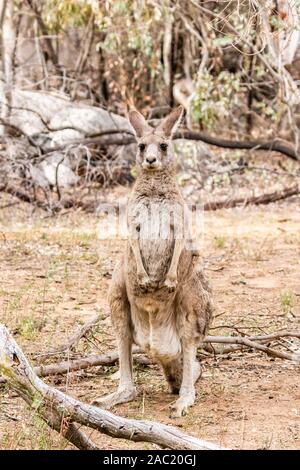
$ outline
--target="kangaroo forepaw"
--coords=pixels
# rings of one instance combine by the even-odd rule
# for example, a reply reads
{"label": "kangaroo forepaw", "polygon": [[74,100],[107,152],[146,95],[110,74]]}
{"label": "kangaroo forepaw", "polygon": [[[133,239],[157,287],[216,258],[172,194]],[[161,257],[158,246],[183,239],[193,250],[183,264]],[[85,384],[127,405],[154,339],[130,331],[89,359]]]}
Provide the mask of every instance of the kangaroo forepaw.
{"label": "kangaroo forepaw", "polygon": [[146,274],[138,274],[138,284],[142,291],[143,290],[147,290],[151,288],[152,287],[152,283],[150,277]]}
{"label": "kangaroo forepaw", "polygon": [[186,395],[188,396],[183,396],[178,399],[174,404],[170,405],[170,418],[178,418],[186,415],[188,411],[188,408],[193,405],[195,400],[195,396],[193,395]]}
{"label": "kangaroo forepaw", "polygon": [[148,275],[143,275],[145,276],[138,277],[138,285],[142,292],[145,293],[153,292],[153,291],[157,290],[158,287],[158,283],[152,280],[151,279]]}
{"label": "kangaroo forepaw", "polygon": [[196,248],[194,248],[191,253],[193,257],[196,257],[200,256],[200,249]]}
{"label": "kangaroo forepaw", "polygon": [[127,388],[125,389],[121,389],[113,393],[99,398],[94,400],[92,403],[92,405],[100,407],[108,410],[117,405],[123,403],[129,402],[135,399],[137,394],[135,388]]}
{"label": "kangaroo forepaw", "polygon": [[167,288],[169,292],[174,292],[177,286],[177,279],[178,278],[174,277],[167,276],[165,280],[163,285]]}

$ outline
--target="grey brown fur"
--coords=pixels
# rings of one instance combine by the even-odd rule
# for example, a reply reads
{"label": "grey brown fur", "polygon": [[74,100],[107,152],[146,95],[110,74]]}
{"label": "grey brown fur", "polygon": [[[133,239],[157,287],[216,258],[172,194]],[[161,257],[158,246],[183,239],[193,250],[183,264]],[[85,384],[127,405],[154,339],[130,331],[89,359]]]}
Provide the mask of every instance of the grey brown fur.
{"label": "grey brown fur", "polygon": [[[182,215],[187,210],[176,182],[176,163],[170,148],[170,142],[172,135],[181,118],[182,108],[177,108],[155,129],[149,126],[141,114],[134,110],[129,113],[129,120],[135,131],[139,148],[137,155],[138,176],[128,206],[128,216],[129,238],[125,252],[114,270],[109,296],[111,318],[117,338],[120,364],[120,379],[118,391],[96,400],[95,404],[109,408],[117,404],[132,400],[137,396],[132,375],[132,343],[138,344],[155,360],[161,364],[171,392],[179,394],[179,398],[172,406],[171,415],[175,417],[184,415],[195,399],[195,383],[200,374],[200,365],[196,360],[196,351],[207,331],[212,315],[211,292],[201,270],[198,256],[187,248],[187,240],[183,232],[185,220]],[[160,227],[169,229],[168,236],[161,236],[162,231],[154,232],[154,239],[143,235],[149,219],[144,209],[154,206],[154,213],[160,213]],[[168,216],[170,205],[173,209],[172,220]]]}

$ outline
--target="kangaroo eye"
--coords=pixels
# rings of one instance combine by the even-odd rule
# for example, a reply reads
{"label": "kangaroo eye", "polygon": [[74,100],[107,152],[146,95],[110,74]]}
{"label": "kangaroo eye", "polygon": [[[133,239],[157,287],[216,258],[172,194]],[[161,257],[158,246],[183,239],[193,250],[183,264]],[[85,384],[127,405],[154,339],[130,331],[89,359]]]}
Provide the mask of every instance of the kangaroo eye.
{"label": "kangaroo eye", "polygon": [[168,146],[166,143],[161,143],[160,145],[160,149],[165,152],[167,150]]}
{"label": "kangaroo eye", "polygon": [[140,143],[138,146],[139,149],[142,153],[145,149],[146,145],[144,143]]}

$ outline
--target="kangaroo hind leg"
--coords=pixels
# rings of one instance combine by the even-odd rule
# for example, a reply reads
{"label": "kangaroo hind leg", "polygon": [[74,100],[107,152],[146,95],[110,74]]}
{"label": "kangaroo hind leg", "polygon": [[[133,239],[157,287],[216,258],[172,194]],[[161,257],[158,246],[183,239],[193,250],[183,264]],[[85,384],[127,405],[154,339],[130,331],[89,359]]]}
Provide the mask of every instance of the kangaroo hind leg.
{"label": "kangaroo hind leg", "polygon": [[120,264],[115,267],[109,298],[111,311],[111,319],[116,333],[118,346],[119,360],[120,376],[118,390],[108,395],[96,399],[93,404],[104,408],[109,409],[116,405],[134,400],[136,396],[136,390],[133,382],[132,361],[132,346],[133,342],[130,309],[130,305],[127,296],[123,273],[122,265]]}
{"label": "kangaroo hind leg", "polygon": [[194,384],[200,374],[200,364],[197,368],[196,357],[196,345],[190,342],[183,340],[183,348],[182,355],[183,359],[182,374],[182,380],[179,393],[179,397],[173,405],[171,405],[171,417],[179,417],[184,416],[187,412],[188,408],[194,404],[195,398],[195,388]]}
{"label": "kangaroo hind leg", "polygon": [[171,361],[163,363],[162,364],[164,374],[169,386],[169,389],[170,393],[175,394],[179,394],[179,392],[182,380],[182,361],[181,357],[179,357]]}

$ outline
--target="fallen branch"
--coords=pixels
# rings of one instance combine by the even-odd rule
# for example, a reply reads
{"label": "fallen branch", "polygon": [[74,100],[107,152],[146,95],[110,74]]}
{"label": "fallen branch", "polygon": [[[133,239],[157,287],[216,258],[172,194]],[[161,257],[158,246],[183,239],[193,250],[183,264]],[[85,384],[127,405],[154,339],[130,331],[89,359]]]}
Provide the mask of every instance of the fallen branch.
{"label": "fallen branch", "polygon": [[[44,210],[50,212],[55,213],[60,211],[63,209],[81,209],[88,212],[91,211],[92,206],[89,204],[84,204],[81,200],[78,201],[70,199],[61,199],[59,202],[58,200],[56,205],[54,202],[51,208],[49,204],[40,200],[36,197],[31,196],[26,192],[22,189],[11,185],[12,184],[2,184],[0,187],[0,192],[5,192],[18,199],[23,202],[35,205],[36,207]],[[93,207],[93,211],[96,209]]]}
{"label": "fallen branch", "polygon": [[30,204],[34,204],[38,207],[46,210],[47,208],[46,204],[43,203],[36,199],[35,199],[22,190],[16,187],[12,186],[8,184],[4,184],[0,185],[0,192],[5,192],[19,199],[20,201],[25,202]]}
{"label": "fallen branch", "polygon": [[[62,362],[39,366],[34,369],[36,374],[40,377],[44,377],[52,375],[67,374],[67,373],[85,369],[92,367],[103,366],[110,366],[116,364],[118,361],[118,351],[113,351],[106,354],[100,355],[92,355],[78,359],[63,361]],[[150,361],[147,357],[142,355],[142,356],[135,356],[135,362],[144,365],[149,365]],[[133,354],[137,354],[141,352],[141,349],[136,346],[133,350]]]}
{"label": "fallen branch", "polygon": [[[300,353],[290,353],[282,352],[265,346],[261,343],[269,342],[286,337],[300,338],[300,332],[290,332],[286,332],[250,337],[249,338],[240,336],[236,337],[230,336],[207,336],[204,340],[204,345],[211,345],[205,349],[216,354],[226,354],[247,348],[259,350],[270,356],[293,361],[300,362]],[[115,365],[118,361],[118,351],[113,351],[109,353],[101,355],[93,355],[73,360],[64,361],[57,363],[39,366],[34,369],[36,374],[40,377],[44,377],[52,375],[67,374],[67,373],[86,369],[90,367]],[[146,356],[142,355],[134,358],[137,363],[144,365],[148,365],[152,363]],[[217,349],[210,344],[228,344],[233,345],[227,348]],[[135,345],[133,349],[133,354],[138,354],[143,351]]]}
{"label": "fallen branch", "polygon": [[[81,370],[84,370],[91,367],[108,366],[115,365],[118,361],[118,351],[112,351],[108,353],[101,355],[92,355],[84,357],[77,359],[61,361],[62,362],[38,366],[34,368],[34,371],[38,377],[43,377],[57,375],[62,375]],[[148,365],[152,362],[144,355],[134,357],[135,362],[142,365]],[[141,349],[137,347],[133,347],[133,354],[137,354],[141,353]],[[5,379],[0,377],[0,383],[6,383]],[[44,354],[41,356],[49,356],[49,353]]]}
{"label": "fallen branch", "polygon": [[256,342],[249,338],[243,337],[242,336],[236,337],[211,336],[207,336],[204,341],[204,343],[210,343],[234,344],[247,347],[248,348],[261,351],[265,353],[269,356],[274,358],[278,358],[290,360],[299,363],[300,361],[300,353],[290,353],[276,350],[268,347],[262,344]]}
{"label": "fallen branch", "polygon": [[66,343],[56,348],[54,348],[48,352],[42,355],[45,357],[49,356],[63,353],[67,351],[71,351],[78,342],[89,333],[96,327],[98,326],[100,321],[102,317],[98,315],[96,317],[91,320],[87,322],[80,328],[78,332],[73,335]]}
{"label": "fallen branch", "polygon": [[213,136],[205,134],[207,133],[184,130],[185,131],[178,131],[174,136],[175,139],[186,139],[198,141],[198,140],[211,145],[223,148],[237,149],[254,150],[264,150],[277,152],[285,155],[294,160],[299,161],[299,156],[295,150],[291,146],[287,145],[281,141],[277,140],[265,141],[241,141],[229,140],[220,138]]}
{"label": "fallen branch", "polygon": [[[204,344],[218,343],[235,345],[230,348],[218,350],[214,347],[205,348],[216,354],[223,354],[240,350],[246,347],[253,349],[261,350],[271,356],[294,361],[299,361],[300,354],[291,354],[275,350],[255,342],[260,340],[260,343],[267,342],[280,339],[284,337],[300,338],[300,332],[287,331],[250,337],[248,338],[240,336],[239,337],[207,336],[204,340]],[[72,371],[82,370],[91,367],[107,365],[115,365],[118,361],[118,351],[113,351],[103,355],[93,355],[74,360],[64,361],[63,362],[36,367],[35,371],[38,376],[43,377],[51,375],[65,374]],[[148,365],[152,362],[146,356],[143,355],[135,357],[135,361],[143,365]],[[133,346],[133,354],[140,354],[142,351],[139,347]]]}
{"label": "fallen branch", "polygon": [[[205,338],[204,345],[204,349],[209,352],[215,355],[219,355],[232,353],[238,351],[244,350],[245,346],[244,344],[234,344],[227,342],[227,338],[223,344],[233,344],[230,346],[225,347],[220,347],[212,346],[213,341],[209,340],[216,338],[220,339],[222,337],[209,336]],[[287,337],[292,338],[296,338],[300,339],[300,332],[294,331],[290,331],[287,330],[285,331],[262,335],[255,336],[247,338],[251,341],[258,341],[261,343],[269,343],[273,341],[280,340]]]}
{"label": "fallen branch", "polygon": [[[241,197],[235,199],[211,201],[204,203],[203,208],[206,211],[213,211],[225,208],[232,208],[240,206],[244,207],[250,205],[264,205],[286,199],[293,196],[300,194],[300,185],[295,184],[290,187],[286,187],[281,190],[275,191],[257,196],[252,196],[243,198]],[[48,204],[43,202],[36,198],[34,199],[22,190],[7,184],[5,185],[0,185],[0,192],[3,191],[17,198],[21,201],[36,205],[37,207],[47,211],[50,209]],[[64,209],[79,209],[92,214],[96,209],[95,204],[84,203],[83,201],[69,200],[63,199],[51,207],[51,212],[56,213]]]}
{"label": "fallen branch", "polygon": [[248,339],[255,341],[269,341],[276,340],[280,339],[284,337],[291,337],[300,339],[300,331],[292,331],[284,330],[284,331],[267,334],[263,335],[259,335],[251,337]]}
{"label": "fallen branch", "polygon": [[[291,354],[278,351],[262,345],[262,343],[270,342],[275,340],[279,340],[285,337],[300,339],[300,332],[294,331],[283,331],[270,334],[250,337],[216,336],[207,336],[204,340],[204,349],[207,351],[216,355],[226,354],[242,350],[246,347],[252,349],[260,350],[271,356],[294,361],[299,361],[299,354]],[[54,375],[62,375],[92,367],[107,366],[115,365],[118,361],[118,351],[112,351],[108,353],[100,355],[92,355],[72,360],[60,361],[62,362],[38,366],[34,368],[35,373],[40,377],[44,377]],[[133,346],[134,361],[142,365],[148,365],[152,362],[144,355],[135,356],[143,351],[138,346]],[[231,344],[226,348],[217,348],[211,344]],[[6,383],[5,378],[0,378],[0,383]],[[51,355],[52,353],[41,354],[43,357]],[[57,351],[61,352],[66,351],[59,348]],[[85,326],[92,323],[90,320]]]}
{"label": "fallen branch", "polygon": [[19,394],[45,421],[49,423],[49,413],[54,414],[62,425],[67,419],[68,426],[74,422],[97,430],[112,437],[126,439],[137,442],[149,442],[165,448],[180,449],[219,450],[219,446],[185,434],[173,427],[155,422],[123,418],[105,410],[84,403],[46,384],[37,376],[27,360],[24,354],[4,325],[0,325],[0,370],[11,388]]}
{"label": "fallen branch", "polygon": [[258,205],[262,204],[263,205],[267,204],[281,200],[300,194],[300,185],[295,184],[294,186],[284,188],[281,190],[275,191],[270,193],[266,193],[259,196],[254,196],[243,198],[241,197],[229,200],[225,200],[206,202],[204,205],[204,211],[212,211],[224,208],[233,208],[239,206]]}
{"label": "fallen branch", "polygon": [[42,149],[34,140],[31,136],[27,134],[19,127],[6,121],[1,118],[0,119],[0,123],[1,125],[9,128],[24,136],[32,146],[38,149],[40,154],[43,153]]}
{"label": "fallen branch", "polygon": [[[207,144],[223,148],[253,150],[264,150],[281,153],[294,160],[299,161],[299,156],[293,147],[279,140],[261,141],[237,141],[224,139],[208,135],[203,132],[199,132],[183,129],[174,134],[173,139],[180,139],[197,141],[201,141]],[[66,146],[79,145],[98,145],[102,146],[115,145],[120,146],[125,145],[129,145],[136,142],[136,140],[132,133],[126,129],[107,129],[107,130],[89,135],[85,138],[72,140],[61,146],[57,146],[45,152],[45,155],[54,152],[64,150]]]}

